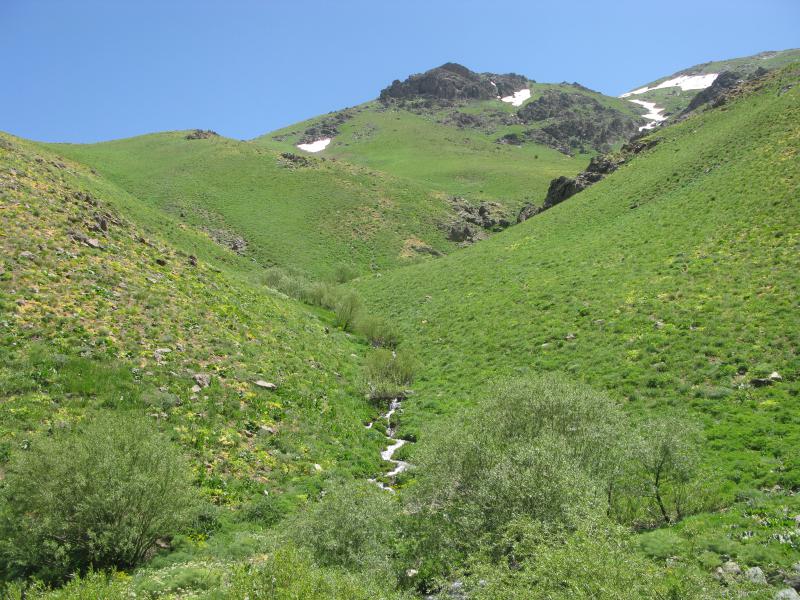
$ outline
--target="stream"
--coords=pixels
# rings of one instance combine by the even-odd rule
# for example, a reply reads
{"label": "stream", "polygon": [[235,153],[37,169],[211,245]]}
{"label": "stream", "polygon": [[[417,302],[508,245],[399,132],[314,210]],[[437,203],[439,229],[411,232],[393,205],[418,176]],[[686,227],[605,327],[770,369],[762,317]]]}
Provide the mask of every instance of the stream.
{"label": "stream", "polygon": [[[394,459],[393,456],[397,450],[407,443],[406,440],[395,438],[395,429],[391,425],[391,417],[402,408],[400,400],[396,398],[391,401],[388,411],[366,425],[366,429],[371,429],[377,421],[385,420],[387,425],[386,434],[388,445],[385,450],[381,451],[381,458],[395,465],[386,475],[393,484],[396,476],[404,471],[409,467],[409,463],[405,461]],[[391,486],[375,478],[368,479],[382,489],[391,492],[395,491]]]}

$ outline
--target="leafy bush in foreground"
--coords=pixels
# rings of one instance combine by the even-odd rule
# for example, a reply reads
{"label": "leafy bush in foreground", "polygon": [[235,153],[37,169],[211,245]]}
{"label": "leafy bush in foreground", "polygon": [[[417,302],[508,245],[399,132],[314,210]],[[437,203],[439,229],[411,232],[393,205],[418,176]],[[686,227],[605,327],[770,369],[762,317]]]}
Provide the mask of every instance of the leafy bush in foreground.
{"label": "leafy bush in foreground", "polygon": [[19,450],[12,458],[0,501],[0,557],[6,577],[32,576],[48,582],[58,582],[77,572],[115,567],[128,568],[141,563],[153,549],[158,539],[176,533],[191,518],[194,501],[189,468],[174,447],[153,430],[149,423],[125,414],[99,417],[87,425],[33,440],[30,450]]}

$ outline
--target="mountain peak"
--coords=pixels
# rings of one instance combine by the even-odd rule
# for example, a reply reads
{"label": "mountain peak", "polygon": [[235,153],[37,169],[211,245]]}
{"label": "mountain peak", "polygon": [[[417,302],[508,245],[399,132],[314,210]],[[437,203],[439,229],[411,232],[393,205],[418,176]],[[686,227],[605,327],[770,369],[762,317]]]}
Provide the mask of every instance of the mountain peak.
{"label": "mountain peak", "polygon": [[415,97],[431,98],[445,100],[486,100],[511,95],[520,90],[527,87],[530,82],[526,77],[512,73],[503,75],[488,73],[477,73],[458,63],[448,62],[423,73],[411,75],[403,81],[397,80],[381,91],[380,99],[385,102],[389,102],[393,99],[403,99]]}

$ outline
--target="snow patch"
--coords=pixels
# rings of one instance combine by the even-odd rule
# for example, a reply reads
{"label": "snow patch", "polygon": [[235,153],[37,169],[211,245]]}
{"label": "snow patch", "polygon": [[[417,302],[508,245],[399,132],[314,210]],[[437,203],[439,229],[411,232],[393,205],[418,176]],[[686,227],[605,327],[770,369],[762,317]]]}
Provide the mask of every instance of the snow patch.
{"label": "snow patch", "polygon": [[667,117],[662,114],[665,109],[657,106],[654,102],[648,102],[640,100],[630,100],[630,102],[635,103],[647,109],[649,111],[642,117],[649,120],[652,122],[639,127],[639,131],[653,129],[658,123],[667,119]]}
{"label": "snow patch", "polygon": [[516,92],[512,95],[501,98],[501,101],[508,103],[516,107],[520,106],[527,100],[531,97],[531,90],[526,88]]}
{"label": "snow patch", "polygon": [[680,87],[682,91],[704,89],[712,85],[718,76],[717,72],[708,74],[696,75],[685,75],[664,81],[653,87],[644,87],[622,94],[620,98],[626,98],[632,95],[638,95],[652,90],[673,87]]}
{"label": "snow patch", "polygon": [[319,152],[325,149],[331,141],[331,138],[324,138],[310,143],[304,144],[298,144],[297,148],[304,151],[314,153]]}

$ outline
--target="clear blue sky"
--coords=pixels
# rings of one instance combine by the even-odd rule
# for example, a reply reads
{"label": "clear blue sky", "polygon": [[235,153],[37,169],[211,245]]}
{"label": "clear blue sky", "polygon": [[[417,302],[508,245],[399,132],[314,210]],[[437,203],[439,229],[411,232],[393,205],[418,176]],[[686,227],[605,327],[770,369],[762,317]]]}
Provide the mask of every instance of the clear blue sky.
{"label": "clear blue sky", "polygon": [[501,1],[446,0],[295,1],[193,0],[0,0],[2,74],[0,88],[0,130],[37,140],[89,142],[164,130],[211,128],[226,136],[246,139],[303,119],[374,98],[390,81],[453,60],[479,71],[518,72],[540,81],[575,81],[609,94],[617,94],[696,63],[800,46],[800,0],[609,0]]}

